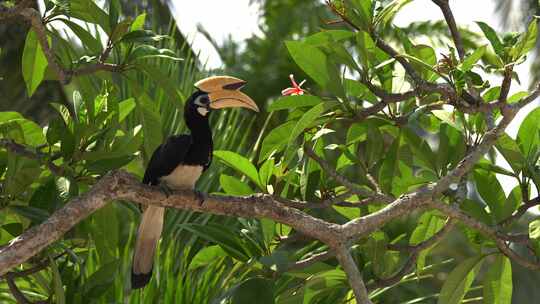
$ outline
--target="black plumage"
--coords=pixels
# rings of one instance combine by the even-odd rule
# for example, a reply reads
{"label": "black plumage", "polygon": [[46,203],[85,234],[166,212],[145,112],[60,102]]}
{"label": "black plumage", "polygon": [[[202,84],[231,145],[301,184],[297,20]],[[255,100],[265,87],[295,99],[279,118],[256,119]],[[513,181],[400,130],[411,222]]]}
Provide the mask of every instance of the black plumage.
{"label": "black plumage", "polygon": [[[175,189],[194,190],[195,184],[202,173],[209,167],[212,160],[212,134],[209,124],[208,117],[211,109],[242,107],[258,112],[259,110],[255,102],[251,98],[239,91],[247,83],[240,79],[228,76],[213,76],[198,81],[194,86],[199,89],[186,101],[184,112],[184,118],[190,134],[175,135],[170,137],[154,151],[143,177],[143,183],[153,185],[162,185],[168,188]],[[145,286],[151,278],[155,248],[161,236],[164,216],[164,208],[154,206],[150,206],[144,210],[139,227],[133,256],[132,275],[132,288],[140,288]]]}
{"label": "black plumage", "polygon": [[[208,120],[208,112],[204,116],[197,110],[202,106],[207,106],[209,102],[207,94],[198,90],[188,100],[185,105],[184,114],[185,122],[192,133],[171,136],[155,150],[149,162],[143,178],[143,183],[153,185],[164,184],[167,188],[178,189],[193,189],[196,181],[202,172],[210,166],[212,158],[212,135]],[[163,209],[158,207],[150,207],[145,210],[138,235],[138,242],[136,246],[134,257],[134,265],[132,269],[132,288],[140,288],[145,286],[150,280],[152,273],[152,266],[147,264],[152,263],[154,250],[163,225]],[[140,255],[142,260],[137,264],[137,259]],[[144,238],[150,239],[146,242]]]}

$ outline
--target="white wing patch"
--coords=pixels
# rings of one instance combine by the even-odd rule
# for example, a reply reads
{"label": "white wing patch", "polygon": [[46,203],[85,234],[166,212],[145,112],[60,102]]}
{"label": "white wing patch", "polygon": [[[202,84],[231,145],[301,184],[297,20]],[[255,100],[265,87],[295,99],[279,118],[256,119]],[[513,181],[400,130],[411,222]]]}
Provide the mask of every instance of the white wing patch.
{"label": "white wing patch", "polygon": [[160,180],[166,183],[170,188],[175,189],[193,190],[196,182],[202,173],[204,167],[200,166],[178,165],[171,174],[161,177]]}

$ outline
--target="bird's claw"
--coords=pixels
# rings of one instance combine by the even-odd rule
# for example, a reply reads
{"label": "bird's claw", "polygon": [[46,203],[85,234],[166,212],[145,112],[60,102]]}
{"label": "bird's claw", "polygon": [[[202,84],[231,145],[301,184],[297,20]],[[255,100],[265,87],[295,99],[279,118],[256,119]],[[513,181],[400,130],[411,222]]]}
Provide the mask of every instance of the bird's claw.
{"label": "bird's claw", "polygon": [[196,190],[194,190],[195,196],[199,201],[199,206],[202,206],[204,202],[205,198],[205,196],[203,192]]}
{"label": "bird's claw", "polygon": [[162,191],[166,196],[167,198],[171,196],[173,194],[173,190],[164,183],[160,183],[159,186]]}

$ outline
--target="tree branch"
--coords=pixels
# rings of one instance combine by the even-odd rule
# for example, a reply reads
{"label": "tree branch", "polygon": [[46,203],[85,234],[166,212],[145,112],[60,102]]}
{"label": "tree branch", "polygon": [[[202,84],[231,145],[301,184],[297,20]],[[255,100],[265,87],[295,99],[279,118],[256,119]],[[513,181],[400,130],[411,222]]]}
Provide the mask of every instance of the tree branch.
{"label": "tree branch", "polygon": [[460,34],[448,0],[432,0],[435,4],[439,6],[443,14],[447,24],[450,30],[453,40],[459,56],[460,60],[464,60],[465,53],[462,39]]}
{"label": "tree branch", "polygon": [[73,76],[78,76],[90,74],[100,71],[116,72],[120,72],[124,70],[125,66],[117,64],[111,64],[105,62],[109,55],[114,45],[109,42],[100,56],[98,62],[95,64],[71,70],[63,67],[57,59],[55,54],[49,44],[47,36],[47,30],[41,18],[40,14],[36,9],[29,7],[32,1],[25,0],[21,2],[13,8],[6,11],[0,11],[0,21],[19,16],[30,22],[31,26],[35,32],[40,45],[48,62],[58,79],[63,84],[68,84],[71,80]]}
{"label": "tree branch", "polygon": [[412,271],[415,265],[418,256],[418,252],[414,252],[407,260],[400,270],[390,277],[386,278],[379,278],[375,279],[373,283],[368,284],[367,288],[370,292],[375,289],[390,286],[396,284],[401,281],[401,279]]}
{"label": "tree branch", "polygon": [[13,296],[19,304],[31,304],[30,302],[18,288],[13,278],[11,277],[7,277],[6,280],[10,291]]}
{"label": "tree branch", "polygon": [[318,262],[324,261],[329,259],[335,256],[333,251],[329,250],[316,254],[314,254],[309,257],[290,264],[287,268],[286,271],[302,269],[310,266]]}
{"label": "tree branch", "polygon": [[497,246],[502,253],[522,266],[532,270],[540,270],[540,263],[531,262],[523,258],[510,248],[506,242],[506,240],[513,238],[499,232],[499,227],[493,228],[469,216],[456,207],[450,205],[440,201],[433,201],[429,206],[440,211],[450,217],[457,220],[463,224],[478,231],[485,236],[492,239],[496,242]]}
{"label": "tree branch", "polygon": [[370,300],[364,283],[360,272],[347,247],[342,245],[341,245],[333,250],[337,251],[336,252],[336,256],[348,277],[349,283],[351,286],[355,295],[356,302],[360,304],[372,304],[371,300]]}
{"label": "tree branch", "polygon": [[47,155],[29,150],[26,146],[16,143],[8,139],[0,139],[0,147],[3,147],[7,150],[13,153],[21,156],[26,158],[33,159],[39,161],[43,165],[47,166],[48,169],[54,174],[58,176],[65,176],[65,170],[61,167],[56,165],[51,161],[47,160]]}
{"label": "tree branch", "polygon": [[330,164],[318,156],[316,154],[313,150],[306,146],[304,146],[304,150],[307,156],[308,156],[317,162],[321,166],[323,170],[331,176],[335,180],[343,185],[347,188],[353,193],[365,197],[372,198],[379,201],[387,203],[391,203],[394,199],[391,197],[382,193],[373,192],[362,188],[351,182],[346,178],[338,173]]}
{"label": "tree branch", "polygon": [[200,204],[199,198],[191,191],[175,192],[172,196],[167,196],[158,188],[141,184],[134,176],[121,171],[117,171],[108,174],[97,182],[88,192],[74,199],[57,211],[41,224],[31,228],[13,240],[5,247],[0,249],[0,276],[14,267],[23,263],[60,238],[69,230],[82,220],[111,201],[116,200],[123,200],[146,205],[150,205],[239,217],[254,218],[269,218],[288,225],[301,233],[324,242],[330,246],[334,246],[343,239],[339,236],[339,225],[333,224],[311,216],[301,211],[287,207],[275,200],[269,195],[256,195],[245,197],[221,196],[209,196],[205,198],[204,203]]}

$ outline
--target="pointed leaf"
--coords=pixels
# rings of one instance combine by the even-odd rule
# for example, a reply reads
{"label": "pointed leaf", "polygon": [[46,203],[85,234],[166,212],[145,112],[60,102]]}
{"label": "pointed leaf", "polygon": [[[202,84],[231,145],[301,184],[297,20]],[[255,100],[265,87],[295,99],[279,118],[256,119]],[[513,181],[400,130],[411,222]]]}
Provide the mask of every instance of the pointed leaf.
{"label": "pointed leaf", "polygon": [[501,254],[498,254],[494,263],[490,266],[484,281],[484,290],[483,288],[484,303],[495,304],[512,304],[512,292],[513,288],[512,279],[512,268],[510,260],[505,256]]}
{"label": "pointed leaf", "polygon": [[234,152],[230,151],[214,151],[213,155],[224,163],[228,166],[245,175],[255,183],[259,188],[264,189],[261,184],[257,170],[253,164],[246,158]]}
{"label": "pointed leaf", "polygon": [[[26,84],[28,95],[32,96],[35,91],[44,78],[45,72],[49,62],[47,60],[34,30],[30,29],[28,32],[26,39],[22,57],[22,73]],[[50,38],[47,37],[49,45],[50,45]]]}

